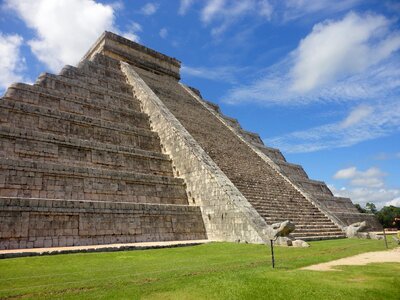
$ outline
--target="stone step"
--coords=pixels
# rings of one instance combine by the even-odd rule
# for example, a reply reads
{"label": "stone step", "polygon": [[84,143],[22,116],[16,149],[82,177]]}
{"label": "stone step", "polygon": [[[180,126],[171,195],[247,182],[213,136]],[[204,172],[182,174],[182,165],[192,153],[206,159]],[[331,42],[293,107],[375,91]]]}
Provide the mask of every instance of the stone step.
{"label": "stone step", "polygon": [[140,111],[128,109],[120,109],[117,107],[110,107],[109,103],[105,104],[85,101],[81,101],[80,99],[74,99],[64,98],[40,92],[41,89],[36,88],[36,86],[26,90],[25,86],[20,86],[16,88],[14,87],[9,88],[3,99],[21,102],[27,104],[31,104],[46,108],[50,107],[55,110],[62,112],[72,113],[84,116],[91,117],[115,123],[128,124],[126,125],[137,126],[137,121],[148,123],[148,116]]}
{"label": "stone step", "polygon": [[[255,196],[260,195],[264,191],[265,193],[265,187],[268,187],[268,184],[283,180],[283,178],[278,180],[276,178],[272,177],[273,176],[278,175],[278,174],[275,170],[271,169],[269,170],[274,173],[269,175],[271,176],[269,180],[264,180],[262,181],[255,178],[254,180],[240,181],[239,179],[233,178],[232,181],[237,183],[236,185],[240,187],[245,189],[247,188],[249,193]],[[282,186],[270,186],[270,188],[274,188],[278,191],[282,192],[282,194],[287,195],[296,194],[296,192],[292,191],[286,191],[285,186],[290,184],[289,183],[285,181],[285,185]]]}
{"label": "stone step", "polygon": [[[243,193],[255,200],[259,199],[258,200],[263,202],[268,201],[274,202],[272,201],[282,202],[281,198],[278,200],[273,197],[265,197],[269,194],[265,190],[258,186],[252,186],[240,184],[235,184],[238,188],[242,190]],[[311,203],[306,200],[304,199],[299,200],[295,198],[296,193],[292,191],[288,191],[282,190],[282,187],[277,186],[276,182],[271,181],[264,184],[265,187],[269,187],[269,189],[280,193],[280,196],[284,197],[286,202],[301,203]],[[237,181],[233,181],[234,183]]]}
{"label": "stone step", "polygon": [[[72,93],[74,92],[66,93],[53,89],[46,88],[36,85],[30,85],[22,83],[15,83],[10,86],[5,93],[5,97],[16,99],[20,101],[36,104],[50,108],[54,101],[52,98],[56,98],[60,101],[72,102],[77,104],[92,107],[90,108],[107,109],[117,111],[140,112],[140,102],[133,97],[112,96],[98,93],[80,94]],[[94,109],[93,109],[88,112],[93,113]]]}
{"label": "stone step", "polygon": [[267,208],[263,208],[255,205],[253,205],[256,210],[261,214],[281,214],[283,210],[284,212],[291,215],[296,215],[305,213],[310,214],[316,214],[314,215],[321,214],[321,213],[318,209],[314,208],[306,209],[297,209],[294,207],[280,207],[272,206]]}
{"label": "stone step", "polygon": [[0,158],[0,196],[7,197],[43,198],[56,199],[75,199],[118,202],[181,204],[188,204],[184,183],[182,179],[177,178],[121,171],[99,169],[83,167],[75,167],[57,164],[28,161],[22,161],[4,158]]}
{"label": "stone step", "polygon": [[303,218],[304,219],[312,219],[317,220],[324,219],[329,220],[326,216],[321,213],[306,213],[298,214],[282,212],[281,213],[277,212],[270,212],[268,213],[259,213],[266,218],[273,219],[288,219],[299,220]]}
{"label": "stone step", "polygon": [[[98,65],[101,65],[105,67],[106,68],[111,69],[120,70],[120,61],[112,58],[108,56],[98,53],[94,55],[90,60]],[[79,63],[78,68],[80,65]]]}
{"label": "stone step", "polygon": [[304,231],[302,232],[298,232],[294,231],[291,235],[296,238],[302,239],[303,237],[312,236],[316,237],[321,236],[335,236],[344,235],[344,233],[342,231],[338,230],[335,232],[329,232],[325,231],[315,232],[308,232]]}
{"label": "stone step", "polygon": [[88,140],[93,140],[105,143],[109,143],[135,147],[146,150],[160,152],[159,138],[157,134],[145,128],[147,124],[141,124],[142,128],[138,128],[126,125],[114,123],[102,120],[54,110],[49,108],[47,109],[38,106],[2,99],[0,102],[0,124],[14,126],[20,128],[30,128],[37,131],[61,134]]}
{"label": "stone step", "polygon": [[107,84],[110,83],[115,84],[126,83],[126,79],[124,74],[120,71],[113,69],[106,68],[93,62],[87,60],[81,63],[78,67],[68,65],[64,66],[58,75],[83,82],[90,82],[93,84],[97,83],[104,87],[107,87]]}
{"label": "stone step", "polygon": [[47,162],[60,163],[64,165],[99,168],[130,171],[147,174],[151,174],[167,176],[173,176],[171,162],[167,156],[159,153],[132,149],[130,152],[118,150],[118,148],[102,147],[104,145],[77,139],[69,139],[59,135],[47,135],[39,132],[22,130],[17,128],[10,129],[0,125],[0,154],[4,157],[23,160],[34,160],[38,162]]}
{"label": "stone step", "polygon": [[327,228],[329,227],[314,228],[302,227],[298,227],[296,226],[294,233],[301,233],[306,232],[310,234],[312,233],[316,233],[317,236],[320,233],[324,233],[324,234],[329,233],[336,232],[334,233],[341,232],[339,233],[343,232],[337,228],[339,227],[335,227]]}
{"label": "stone step", "polygon": [[286,161],[280,160],[274,160],[274,161],[279,167],[284,175],[291,177],[295,177],[304,178],[306,181],[308,178],[308,176],[301,165],[290,163]]}
{"label": "stone step", "polygon": [[119,92],[114,91],[103,87],[85,84],[78,81],[79,80],[67,79],[69,78],[48,73],[44,73],[38,76],[36,83],[34,85],[42,88],[46,90],[53,90],[57,91],[63,95],[67,94],[71,95],[75,95],[87,98],[114,98],[127,100],[132,101],[136,101],[131,90],[126,90]]}
{"label": "stone step", "polygon": [[116,93],[120,93],[129,97],[132,95],[132,89],[131,85],[127,84],[125,79],[123,80],[114,80],[114,79],[105,77],[101,78],[93,73],[91,77],[87,74],[78,74],[79,68],[72,69],[70,67],[67,73],[65,69],[58,75],[53,74],[49,73],[43,73],[39,76],[38,80],[41,84],[43,81],[41,80],[52,82],[52,80],[75,86],[92,90],[93,89],[98,90],[98,88],[102,88],[108,92],[111,91]]}
{"label": "stone step", "polygon": [[300,211],[307,210],[307,211],[311,210],[315,211],[319,211],[318,207],[313,206],[310,204],[304,205],[304,203],[296,204],[297,203],[287,202],[273,202],[267,201],[263,202],[257,201],[252,201],[253,206],[256,207],[261,210],[270,210],[271,208],[282,209],[292,209],[296,211]]}
{"label": "stone step", "polygon": [[258,133],[253,132],[249,131],[248,131],[244,129],[240,126],[236,128],[236,129],[239,135],[240,134],[247,142],[252,143],[262,143],[262,140]]}
{"label": "stone step", "polygon": [[340,197],[331,196],[327,195],[316,195],[315,197],[321,206],[323,208],[331,212],[336,213],[341,213],[345,212],[350,213],[354,213],[358,214],[359,212],[352,202],[350,198]]}
{"label": "stone step", "polygon": [[314,194],[318,194],[334,196],[330,190],[324,182],[310,179],[296,178],[295,184],[300,186],[301,188],[310,193],[314,195]]}
{"label": "stone step", "polygon": [[[289,218],[279,219],[274,219],[276,218],[269,219],[262,216],[268,224],[274,224],[283,222],[287,220],[291,221],[293,223],[297,226],[313,224],[311,225],[317,225],[336,226],[336,225],[329,220],[327,219],[311,219],[313,218],[306,219],[308,218],[298,219]],[[304,226],[299,228],[303,228],[304,230]]]}
{"label": "stone step", "polygon": [[279,149],[269,147],[260,144],[260,145],[257,146],[257,148],[274,161],[279,160],[285,161],[285,158]]}
{"label": "stone step", "polygon": [[[100,62],[96,61],[96,58],[90,59],[92,60],[86,59],[82,60],[77,66],[78,69],[82,72],[86,73],[90,76],[91,75],[96,74],[96,76],[102,76],[106,78],[110,78],[114,80],[121,80],[126,81],[126,77],[125,76],[121,70],[120,66],[119,61],[116,61],[118,65],[118,67],[117,68],[106,66]],[[105,56],[99,53],[94,56],[101,56],[105,57]]]}
{"label": "stone step", "polygon": [[326,217],[320,212],[306,211],[302,211],[297,213],[293,211],[288,211],[278,210],[262,211],[256,210],[258,211],[260,215],[270,218],[288,218],[297,219],[301,216],[309,218],[310,217],[315,218],[319,218]]}
{"label": "stone step", "polygon": [[[312,180],[304,177],[300,177],[286,176],[291,179],[293,184],[303,190],[312,194],[313,195],[321,197],[328,196],[332,196],[332,193],[329,189],[324,182]],[[263,186],[268,186],[268,182],[253,184],[249,182],[245,183],[244,182],[235,184],[236,186],[240,187],[245,190],[243,192],[249,195],[254,198],[262,198],[263,192],[264,191]],[[277,189],[281,194],[285,194],[290,195],[290,193]],[[293,179],[295,177],[296,181]],[[236,183],[233,179],[232,181]]]}
{"label": "stone step", "polygon": [[275,216],[271,217],[266,215],[260,214],[269,224],[278,223],[288,220],[292,221],[296,224],[312,224],[313,222],[318,223],[329,224],[333,224],[327,217],[323,217],[323,216],[319,217],[315,217],[309,216],[311,217],[303,216],[302,218],[298,217]]}
{"label": "stone step", "polygon": [[306,204],[301,202],[299,203],[295,203],[287,201],[288,202],[282,201],[278,202],[265,200],[264,202],[260,202],[259,200],[254,201],[256,200],[249,198],[248,199],[252,204],[252,205],[258,209],[263,210],[269,210],[273,208],[275,208],[283,210],[293,210],[297,211],[298,209],[305,210],[310,210],[319,211],[316,207],[306,203]]}
{"label": "stone step", "polygon": [[[327,219],[323,220],[315,220],[299,221],[294,224],[297,226],[308,226],[315,227],[332,226],[336,226],[333,222]],[[283,222],[284,220],[280,221],[277,222]]]}
{"label": "stone step", "polygon": [[305,228],[309,229],[316,228],[333,228],[337,229],[337,226],[332,223],[328,224],[302,224],[300,225],[296,224],[296,228],[301,229]]}
{"label": "stone step", "polygon": [[309,209],[305,209],[299,210],[301,209],[296,209],[296,207],[291,207],[281,208],[272,206],[268,207],[260,208],[260,210],[258,206],[253,206],[261,213],[262,213],[274,215],[279,215],[283,213],[287,215],[294,216],[296,216],[302,213],[306,213],[314,215],[318,215],[322,214],[320,210],[313,208]]}
{"label": "stone step", "polygon": [[128,153],[135,156],[139,156],[150,157],[156,159],[166,160],[170,160],[168,156],[159,152],[150,151],[132,147],[133,146],[125,146],[103,143],[94,141],[84,140],[72,137],[68,137],[64,135],[60,135],[51,133],[45,133],[37,131],[32,130],[28,128],[23,128],[23,129],[15,127],[14,126],[10,127],[6,125],[0,125],[0,135],[7,136],[24,139],[33,139],[44,142],[53,142],[60,143],[72,146],[77,146],[85,148],[92,148],[97,150],[101,150],[122,153]]}
{"label": "stone step", "polygon": [[117,85],[113,85],[111,84],[107,87],[103,87],[99,85],[91,84],[86,82],[82,82],[62,76],[48,73],[41,73],[34,84],[45,88],[58,90],[67,93],[87,95],[90,95],[91,93],[117,96],[115,97],[133,98],[132,90],[131,86],[124,83]]}
{"label": "stone step", "polygon": [[8,198],[0,198],[0,249],[14,249],[23,248],[68,246],[135,242],[154,241],[181,240],[207,239],[202,219],[200,208],[196,206],[155,204],[136,204],[132,203],[71,200],[61,200],[41,198]]}
{"label": "stone step", "polygon": [[319,236],[303,236],[300,238],[299,236],[299,239],[306,241],[316,241],[323,240],[340,239],[345,238],[347,237],[343,234],[339,234],[337,235]]}

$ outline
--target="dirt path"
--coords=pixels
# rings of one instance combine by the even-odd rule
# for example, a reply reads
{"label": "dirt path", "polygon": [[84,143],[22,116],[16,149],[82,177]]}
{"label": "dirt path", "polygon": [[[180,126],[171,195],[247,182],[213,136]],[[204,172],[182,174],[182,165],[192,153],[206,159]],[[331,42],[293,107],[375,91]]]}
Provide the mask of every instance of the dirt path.
{"label": "dirt path", "polygon": [[305,270],[326,271],[335,271],[334,266],[351,265],[365,265],[369,263],[376,263],[395,262],[400,263],[400,248],[395,248],[395,249],[387,251],[369,252],[349,257],[328,262],[309,266],[301,269]]}

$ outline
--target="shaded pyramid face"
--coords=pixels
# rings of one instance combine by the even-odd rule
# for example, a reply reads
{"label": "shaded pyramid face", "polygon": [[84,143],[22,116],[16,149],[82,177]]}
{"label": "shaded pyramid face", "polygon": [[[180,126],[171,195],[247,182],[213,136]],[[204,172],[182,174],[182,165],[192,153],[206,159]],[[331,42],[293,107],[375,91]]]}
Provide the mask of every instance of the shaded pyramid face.
{"label": "shaded pyramid face", "polygon": [[191,89],[179,83],[179,61],[106,31],[99,39],[77,67],[66,66],[59,75],[42,74],[34,85],[15,84],[10,87],[1,101],[0,116],[0,172],[0,249],[156,241],[202,239],[206,238],[231,241],[264,242],[270,237],[266,231],[269,224],[289,219],[296,224],[295,237],[309,240],[344,237],[342,227],[367,218],[372,227],[379,226],[372,216],[359,214],[349,199],[334,197],[324,183],[309,179],[301,166],[288,163],[279,150],[265,147],[258,135],[244,131],[236,121],[221,114],[217,106],[202,99]]}

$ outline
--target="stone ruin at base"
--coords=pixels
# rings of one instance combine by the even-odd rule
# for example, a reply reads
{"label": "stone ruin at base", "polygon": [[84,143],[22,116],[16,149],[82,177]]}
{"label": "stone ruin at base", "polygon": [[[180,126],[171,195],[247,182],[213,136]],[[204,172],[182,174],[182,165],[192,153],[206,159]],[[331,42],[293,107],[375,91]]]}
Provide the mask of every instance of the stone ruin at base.
{"label": "stone ruin at base", "polygon": [[360,214],[349,199],[335,197],[323,182],[310,179],[301,166],[287,162],[279,150],[265,146],[257,134],[243,130],[236,120],[223,115],[217,105],[202,99],[198,91],[180,83],[180,61],[106,31],[76,67],[65,66],[59,75],[42,74],[34,85],[18,83],[10,86],[0,102],[0,249],[6,249],[158,241],[205,239],[257,243],[269,242],[271,224],[288,220],[296,224],[294,238],[305,240],[344,238],[343,228],[352,223],[365,220],[374,230],[380,226],[372,215]]}

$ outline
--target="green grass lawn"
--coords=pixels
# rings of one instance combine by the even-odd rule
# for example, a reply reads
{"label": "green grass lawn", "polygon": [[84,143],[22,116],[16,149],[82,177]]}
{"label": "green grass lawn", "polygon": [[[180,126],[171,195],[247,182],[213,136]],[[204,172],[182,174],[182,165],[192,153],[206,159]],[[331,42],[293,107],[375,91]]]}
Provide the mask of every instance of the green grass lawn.
{"label": "green grass lawn", "polygon": [[[87,253],[7,259],[0,260],[0,299],[53,299],[57,298],[70,299],[134,299],[138,298],[151,299],[396,299],[400,299],[400,263],[374,264],[364,266],[340,267],[341,271],[323,272],[299,270],[300,267],[353,255],[364,252],[381,250],[385,249],[383,241],[369,240],[345,239],[328,241],[312,242],[310,248],[291,248],[275,247],[276,261],[276,268],[272,270],[269,246],[228,243],[214,243],[189,247],[149,250],[100,253]],[[394,243],[390,243],[390,247],[394,248]]]}

